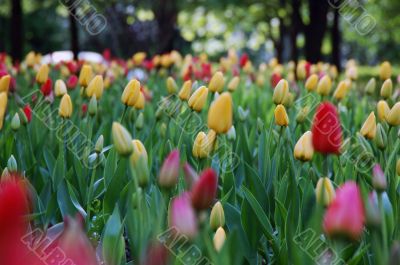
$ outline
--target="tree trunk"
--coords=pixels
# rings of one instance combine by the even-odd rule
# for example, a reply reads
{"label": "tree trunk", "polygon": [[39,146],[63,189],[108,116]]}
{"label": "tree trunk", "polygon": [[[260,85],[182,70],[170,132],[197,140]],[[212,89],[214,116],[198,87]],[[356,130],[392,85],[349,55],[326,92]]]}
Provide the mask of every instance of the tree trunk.
{"label": "tree trunk", "polygon": [[339,22],[340,20],[339,10],[336,8],[333,10],[334,14],[334,18],[333,22],[331,35],[332,45],[332,64],[334,64],[337,68],[340,73],[341,67],[341,62],[340,58],[341,54],[340,50],[341,48],[341,35]]}
{"label": "tree trunk", "polygon": [[72,53],[73,51],[74,59],[76,59],[78,58],[79,48],[79,38],[78,33],[79,35],[78,28],[76,18],[75,19],[76,13],[76,7],[71,7],[69,10],[70,14],[69,12],[70,33],[70,46]]}
{"label": "tree trunk", "polygon": [[176,26],[178,10],[176,5],[176,1],[172,0],[159,0],[157,5],[155,5],[155,12],[158,27],[157,50],[160,54],[172,51],[174,48],[174,40],[176,36]]}
{"label": "tree trunk", "polygon": [[12,0],[11,3],[12,3],[11,12],[10,34],[11,44],[11,55],[14,61],[21,61],[23,54],[23,13],[21,0]]}
{"label": "tree trunk", "polygon": [[322,59],[322,55],[321,50],[322,44],[327,26],[327,14],[329,5],[328,1],[314,0],[309,0],[310,24],[306,27],[305,32],[306,39],[305,52],[307,60],[312,63],[316,63]]}

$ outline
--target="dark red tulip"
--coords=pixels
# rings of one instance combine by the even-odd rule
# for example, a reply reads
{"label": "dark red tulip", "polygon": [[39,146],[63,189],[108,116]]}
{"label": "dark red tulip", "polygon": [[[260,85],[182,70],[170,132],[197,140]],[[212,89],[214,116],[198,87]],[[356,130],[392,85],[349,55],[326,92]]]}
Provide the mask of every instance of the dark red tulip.
{"label": "dark red tulip", "polygon": [[144,265],[164,265],[168,264],[168,254],[169,252],[167,248],[162,244],[158,242],[157,242],[150,244],[146,252],[144,259],[141,264]]}
{"label": "dark red tulip", "polygon": [[239,64],[242,69],[247,63],[249,59],[249,58],[247,54],[248,53],[243,53],[240,58],[239,63]]}
{"label": "dark red tulip", "polygon": [[335,106],[328,102],[325,102],[320,104],[315,115],[312,128],[312,142],[315,150],[323,154],[339,154],[342,141],[342,131],[340,122],[338,114]]}
{"label": "dark red tulip", "polygon": [[25,105],[25,107],[23,109],[25,115],[29,123],[31,121],[32,117],[32,110],[29,104],[27,105]]}
{"label": "dark red tulip", "polygon": [[103,57],[108,63],[111,59],[111,53],[110,48],[109,50],[108,48],[104,50],[103,53]]}
{"label": "dark red tulip", "polygon": [[85,115],[88,109],[88,107],[86,103],[85,103],[83,104],[82,105],[82,114]]}
{"label": "dark red tulip", "polygon": [[44,97],[45,95],[45,97],[50,95],[52,91],[52,80],[49,78],[41,87],[41,91],[43,95]]}
{"label": "dark red tulip", "polygon": [[196,210],[203,210],[209,208],[212,204],[215,198],[217,193],[218,183],[218,177],[215,171],[211,168],[203,171],[200,176],[198,181],[194,185],[191,191],[192,202],[193,206]]}
{"label": "dark red tulip", "polygon": [[68,89],[74,89],[77,85],[79,80],[77,76],[76,75],[72,75],[68,78],[67,83],[67,85],[66,83]]}

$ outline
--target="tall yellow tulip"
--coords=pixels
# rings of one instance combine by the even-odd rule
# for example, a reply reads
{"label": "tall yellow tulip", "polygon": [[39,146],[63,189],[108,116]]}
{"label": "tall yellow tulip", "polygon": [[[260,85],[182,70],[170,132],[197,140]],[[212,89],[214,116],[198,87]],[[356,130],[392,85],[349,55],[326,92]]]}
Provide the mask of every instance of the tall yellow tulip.
{"label": "tall yellow tulip", "polygon": [[380,65],[379,73],[381,81],[382,80],[386,80],[390,78],[391,78],[392,72],[392,68],[390,62],[386,61]]}
{"label": "tall yellow tulip", "polygon": [[288,83],[285,79],[281,79],[278,83],[274,89],[273,98],[273,102],[278,105],[279,104],[283,104],[289,92],[289,88]]}
{"label": "tall yellow tulip", "polygon": [[47,81],[49,73],[49,66],[47,64],[43,64],[39,69],[36,76],[36,80],[39,84],[43,84]]}
{"label": "tall yellow tulip", "polygon": [[6,75],[0,78],[0,92],[8,92],[9,87],[11,78],[10,75]]}
{"label": "tall yellow tulip", "polygon": [[68,94],[64,94],[61,100],[59,108],[59,115],[63,118],[70,118],[72,114],[73,108],[71,99],[69,95]]}
{"label": "tall yellow tulip", "polygon": [[188,104],[190,108],[198,112],[200,112],[204,106],[206,102],[208,93],[208,89],[204,86],[202,86],[196,90],[189,99]]}
{"label": "tall yellow tulip", "polygon": [[279,104],[275,109],[274,113],[275,119],[275,123],[280,126],[285,126],[285,127],[289,125],[289,120],[285,107],[281,104]]}
{"label": "tall yellow tulip", "polygon": [[138,80],[134,79],[130,81],[126,86],[121,97],[121,102],[127,106],[134,106],[140,95],[140,83]]}
{"label": "tall yellow tulip", "polygon": [[313,74],[311,75],[310,75],[306,81],[305,86],[306,90],[310,92],[315,90],[317,86],[318,82],[318,76],[317,74]]}
{"label": "tall yellow tulip", "polygon": [[222,72],[219,71],[214,74],[209,83],[209,85],[208,87],[210,91],[214,93],[217,92],[222,92],[224,85],[224,77]]}
{"label": "tall yellow tulip", "polygon": [[92,66],[86,64],[82,66],[79,77],[79,84],[83,87],[87,87],[89,83],[92,79],[93,73]]}
{"label": "tall yellow tulip", "polygon": [[327,206],[332,202],[335,197],[335,190],[332,183],[329,178],[325,177],[323,177],[318,180],[315,192],[316,192],[316,198],[318,203]]}
{"label": "tall yellow tulip", "polygon": [[294,150],[294,157],[299,160],[302,161],[309,161],[313,158],[314,150],[312,142],[312,132],[310,131],[306,131],[300,138],[296,144]]}
{"label": "tall yellow tulip", "polygon": [[393,84],[391,79],[386,79],[382,85],[380,92],[380,94],[382,98],[387,99],[391,97],[392,96]]}
{"label": "tall yellow tulip", "polygon": [[232,108],[232,101],[231,94],[227,92],[224,92],[212,103],[209,109],[208,116],[208,127],[214,131],[219,134],[228,132],[232,125],[232,115],[233,117]]}
{"label": "tall yellow tulip", "polygon": [[97,100],[100,99],[103,93],[104,87],[103,76],[101,75],[97,75],[91,80],[87,88],[86,89],[86,94],[90,99],[94,94]]}
{"label": "tall yellow tulip", "polygon": [[188,81],[185,81],[178,95],[181,100],[183,101],[187,101],[190,97],[192,86],[192,81],[190,80],[186,80]]}
{"label": "tall yellow tulip", "polygon": [[392,126],[396,126],[400,125],[400,102],[397,102],[388,113],[386,116],[386,121]]}
{"label": "tall yellow tulip", "polygon": [[330,77],[328,76],[330,75],[324,75],[319,81],[317,87],[317,93],[323,96],[325,96],[329,95],[330,92],[332,87],[332,82]]}
{"label": "tall yellow tulip", "polygon": [[364,123],[360,131],[361,134],[365,137],[369,139],[374,139],[376,134],[377,125],[376,124],[376,118],[374,112],[371,112],[367,119]]}
{"label": "tall yellow tulip", "polygon": [[386,121],[386,117],[390,110],[389,106],[385,100],[380,100],[377,104],[377,109],[378,117],[380,121]]}

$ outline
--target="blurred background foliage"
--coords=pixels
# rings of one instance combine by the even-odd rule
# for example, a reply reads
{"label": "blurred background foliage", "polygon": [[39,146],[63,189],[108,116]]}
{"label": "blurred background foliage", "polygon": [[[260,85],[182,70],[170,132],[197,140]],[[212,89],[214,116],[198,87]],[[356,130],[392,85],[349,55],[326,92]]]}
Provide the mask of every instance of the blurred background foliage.
{"label": "blurred background foliage", "polygon": [[[256,0],[139,0],[133,1],[113,0],[0,0],[0,51],[8,51],[17,60],[29,51],[34,50],[44,54],[52,51],[65,50],[82,51],[91,50],[100,52],[108,48],[114,56],[128,57],[139,51],[144,51],[150,54],[163,53],[174,49],[186,53],[193,52],[198,53],[205,52],[215,59],[230,48],[247,51],[255,60],[264,61],[276,56],[281,62],[296,61],[303,58],[313,62],[322,60],[331,62],[341,67],[345,58],[354,58],[363,64],[375,64],[384,59],[395,62],[400,59],[400,40],[400,0],[271,0],[266,1]],[[98,35],[90,35],[80,20],[73,19],[74,12],[80,12],[90,17],[93,11],[106,17],[107,27]],[[377,23],[369,34],[360,34],[357,28],[365,16]],[[76,4],[76,9],[67,9],[66,4],[70,6]]]}

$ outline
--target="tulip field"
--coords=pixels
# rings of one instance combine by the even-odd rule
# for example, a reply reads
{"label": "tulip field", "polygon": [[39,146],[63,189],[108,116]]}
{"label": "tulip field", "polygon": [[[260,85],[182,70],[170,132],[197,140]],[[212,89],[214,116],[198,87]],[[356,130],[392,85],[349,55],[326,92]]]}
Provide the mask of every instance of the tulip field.
{"label": "tulip field", "polygon": [[253,62],[246,53],[231,50],[220,58],[209,58],[204,54],[183,55],[176,51],[153,56],[140,52],[127,59],[108,58],[101,62],[76,60],[47,63],[36,52],[30,52],[20,64],[14,66],[6,53],[0,56],[0,264],[5,265],[147,265],[178,264],[190,265],[289,264],[347,264],[392,265],[400,263],[400,71],[386,60],[373,67],[365,67],[350,59],[341,73],[334,65],[322,62],[315,64],[304,61],[281,64],[275,59],[259,63]]}

